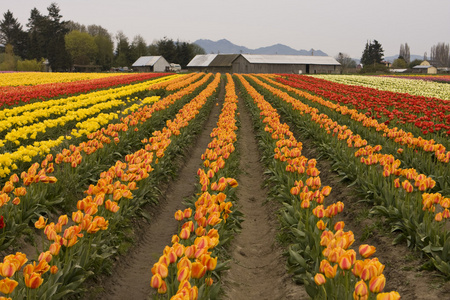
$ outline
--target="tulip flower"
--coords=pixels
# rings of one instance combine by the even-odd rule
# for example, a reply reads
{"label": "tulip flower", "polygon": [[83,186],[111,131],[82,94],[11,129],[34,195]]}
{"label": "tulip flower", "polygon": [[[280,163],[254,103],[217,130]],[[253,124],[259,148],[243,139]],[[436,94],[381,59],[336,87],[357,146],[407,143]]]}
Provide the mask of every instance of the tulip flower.
{"label": "tulip flower", "polygon": [[382,292],[384,288],[386,283],[386,279],[384,275],[382,274],[378,276],[372,278],[369,283],[369,287],[370,291],[374,293],[378,293]]}
{"label": "tulip flower", "polygon": [[314,280],[316,284],[320,286],[321,285],[325,284],[326,280],[325,276],[323,274],[319,273],[318,273],[314,276]]}
{"label": "tulip flower", "polygon": [[0,281],[0,292],[7,295],[13,292],[16,287],[17,287],[18,283],[17,281],[9,279],[10,278],[5,278],[1,280]]}
{"label": "tulip flower", "polygon": [[363,280],[359,281],[355,284],[355,290],[353,294],[354,299],[368,299],[368,295],[369,291],[366,284]]}
{"label": "tulip flower", "polygon": [[35,226],[37,229],[41,229],[44,228],[47,222],[48,221],[43,219],[45,218],[42,216],[40,216],[38,220],[38,221],[35,222]]}
{"label": "tulip flower", "polygon": [[198,279],[202,277],[206,274],[207,268],[202,263],[198,262],[193,262],[192,265],[191,270],[192,278]]}
{"label": "tulip flower", "polygon": [[24,274],[25,284],[28,288],[35,289],[39,288],[43,282],[43,280],[41,277],[41,275],[35,272],[30,273],[32,274]]}
{"label": "tulip flower", "polygon": [[159,289],[162,285],[163,280],[160,275],[161,274],[154,274],[151,279],[150,286],[156,289]]}
{"label": "tulip flower", "polygon": [[376,248],[377,247],[366,244],[362,244],[364,245],[360,245],[359,250],[359,252],[362,257],[367,258],[374,254],[376,252]]}
{"label": "tulip flower", "polygon": [[376,300],[399,300],[401,298],[399,293],[395,291],[392,291],[388,293],[381,293],[377,294],[377,296]]}

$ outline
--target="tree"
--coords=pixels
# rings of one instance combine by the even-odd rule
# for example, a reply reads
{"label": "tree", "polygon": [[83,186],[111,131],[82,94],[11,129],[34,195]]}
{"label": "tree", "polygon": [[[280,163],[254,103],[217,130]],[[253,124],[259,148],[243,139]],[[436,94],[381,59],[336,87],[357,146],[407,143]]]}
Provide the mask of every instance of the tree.
{"label": "tree", "polygon": [[436,45],[431,46],[430,59],[440,67],[445,67],[450,66],[449,45],[450,44],[441,43],[439,43]]}
{"label": "tree", "polygon": [[403,69],[407,68],[407,64],[408,65],[406,61],[403,57],[399,57],[398,59],[395,59],[392,65],[392,68],[397,69]]}
{"label": "tree", "polygon": [[372,41],[374,42],[367,42],[361,58],[361,62],[363,66],[373,64],[373,65],[377,64],[381,64],[382,60],[383,60],[384,52],[380,43],[376,40]]}
{"label": "tree", "polygon": [[130,47],[131,55],[131,59],[134,63],[139,57],[148,55],[148,48],[145,41],[143,37],[139,35],[135,36],[132,42]]}
{"label": "tree", "polygon": [[17,58],[14,56],[13,47],[11,44],[7,44],[5,48],[4,58],[3,62],[0,63],[0,70],[3,71],[15,71],[17,67]]}
{"label": "tree", "polygon": [[52,70],[58,71],[59,70],[68,70],[70,67],[70,58],[69,54],[66,50],[64,37],[69,31],[66,27],[66,22],[62,21],[62,15],[60,15],[60,10],[56,3],[52,3],[47,9],[48,11],[48,15],[46,19],[44,31],[47,39],[47,57]]}
{"label": "tree", "polygon": [[65,43],[66,49],[71,56],[72,62],[73,64],[82,65],[86,65],[94,63],[98,52],[98,48],[93,37],[86,32],[82,32],[75,30],[65,35]]}
{"label": "tree", "polygon": [[403,44],[400,45],[399,58],[402,57],[408,65],[410,62],[410,51],[409,47],[407,43]]}
{"label": "tree", "polygon": [[4,19],[0,23],[0,42],[4,45],[8,44],[12,46],[16,54],[24,59],[26,57],[26,53],[28,46],[28,38],[26,32],[22,29],[22,25],[18,21],[16,17],[15,19],[13,15],[9,10],[3,14]]}
{"label": "tree", "polygon": [[46,57],[46,38],[44,34],[45,21],[45,17],[34,7],[31,11],[30,16],[28,20],[27,26],[29,29],[28,31],[29,41],[28,58],[40,60],[42,58]]}
{"label": "tree", "polygon": [[131,53],[131,49],[130,45],[126,36],[122,31],[118,31],[116,35],[116,39],[117,45],[115,55],[115,64],[118,66],[127,66],[127,67],[131,66],[132,62]]}
{"label": "tree", "polygon": [[98,51],[96,59],[96,64],[102,66],[103,71],[104,70],[108,70],[111,68],[114,57],[114,45],[110,37],[103,35],[97,35],[93,38],[97,46]]}
{"label": "tree", "polygon": [[409,63],[408,67],[410,68],[414,68],[413,67],[421,64],[422,62],[422,60],[417,59],[413,60],[413,61]]}
{"label": "tree", "polygon": [[351,68],[355,68],[356,66],[356,62],[347,54],[340,52],[339,53],[336,57],[336,60],[340,63],[341,67],[341,73],[346,73],[347,70]]}

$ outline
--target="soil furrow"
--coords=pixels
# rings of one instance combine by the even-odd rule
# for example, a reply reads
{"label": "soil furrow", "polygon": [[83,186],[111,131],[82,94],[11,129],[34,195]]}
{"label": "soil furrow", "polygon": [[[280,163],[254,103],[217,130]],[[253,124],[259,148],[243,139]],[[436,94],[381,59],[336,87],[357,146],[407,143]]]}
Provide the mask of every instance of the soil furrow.
{"label": "soil furrow", "polygon": [[250,115],[241,98],[238,105],[240,113],[241,126],[238,147],[240,154],[240,168],[242,172],[238,179],[239,185],[237,192],[238,198],[238,209],[243,212],[245,219],[242,223],[242,231],[231,243],[230,248],[232,257],[230,267],[223,275],[225,298],[234,300],[247,299],[309,299],[303,288],[293,283],[285,268],[286,262],[282,255],[282,250],[277,243],[276,238],[278,224],[276,218],[276,205],[269,202],[264,204],[267,198],[267,191],[262,188],[263,180],[263,168],[260,162],[260,157]]}
{"label": "soil furrow", "polygon": [[162,198],[157,207],[151,207],[149,212],[152,216],[150,223],[140,222],[135,244],[127,255],[121,256],[113,271],[113,275],[102,279],[99,288],[91,287],[90,290],[103,289],[103,293],[95,295],[91,291],[84,299],[106,299],[110,300],[121,299],[149,299],[154,291],[150,286],[150,280],[152,276],[151,269],[161,256],[166,245],[171,245],[171,238],[178,231],[178,223],[174,218],[174,213],[179,209],[184,209],[183,199],[193,196],[195,192],[197,178],[196,173],[202,162],[201,157],[211,139],[210,134],[217,122],[224,96],[224,85],[221,83],[218,99],[219,105],[214,105],[200,135],[188,151],[185,156],[176,178],[165,187]]}

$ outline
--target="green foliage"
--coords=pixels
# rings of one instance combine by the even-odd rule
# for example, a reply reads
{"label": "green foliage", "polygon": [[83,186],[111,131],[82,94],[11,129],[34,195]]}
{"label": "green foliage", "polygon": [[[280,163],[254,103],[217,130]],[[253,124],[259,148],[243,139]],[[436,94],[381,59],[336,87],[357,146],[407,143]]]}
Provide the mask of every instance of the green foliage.
{"label": "green foliage", "polygon": [[383,64],[380,64],[376,63],[378,64],[364,65],[360,72],[363,73],[386,73],[388,72],[388,68]]}
{"label": "green foliage", "polygon": [[17,71],[25,71],[40,72],[44,71],[44,59],[41,59],[39,62],[37,59],[33,59],[31,60],[19,60],[17,63]]}
{"label": "green foliage", "polygon": [[149,51],[150,55],[162,55],[168,62],[173,63],[178,63],[184,68],[195,55],[200,54],[205,54],[204,49],[195,44],[184,42],[176,41],[175,43],[172,39],[164,38],[154,43],[149,46]]}
{"label": "green foliage", "polygon": [[372,41],[374,42],[369,41],[367,42],[361,58],[361,62],[365,68],[366,64],[367,65],[373,64],[374,66],[381,63],[383,59],[384,53],[384,51],[380,43],[376,40]]}
{"label": "green foliage", "polygon": [[407,68],[407,63],[404,58],[400,57],[398,59],[394,60],[393,65],[392,63],[392,68],[402,69]]}
{"label": "green foliage", "polygon": [[72,64],[87,65],[94,61],[95,58],[98,53],[98,48],[96,43],[94,39],[90,34],[81,32],[77,30],[74,30],[64,36],[66,49],[71,56]]}

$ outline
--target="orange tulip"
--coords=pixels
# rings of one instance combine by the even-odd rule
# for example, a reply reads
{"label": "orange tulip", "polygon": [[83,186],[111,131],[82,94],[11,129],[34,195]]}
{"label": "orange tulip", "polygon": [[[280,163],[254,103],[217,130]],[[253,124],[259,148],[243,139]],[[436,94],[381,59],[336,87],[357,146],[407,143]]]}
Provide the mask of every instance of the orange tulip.
{"label": "orange tulip", "polygon": [[318,273],[314,276],[314,280],[316,284],[320,286],[321,285],[325,284],[326,280],[325,276],[323,274],[319,273]]}
{"label": "orange tulip", "polygon": [[3,278],[5,279],[0,280],[0,292],[2,292],[4,294],[8,294],[12,293],[18,284],[18,282],[14,280],[12,280],[8,278]]}
{"label": "orange tulip", "polygon": [[41,229],[44,228],[47,222],[47,220],[45,220],[43,216],[40,216],[38,220],[38,221],[35,222],[35,226],[37,229]]}
{"label": "orange tulip", "polygon": [[382,274],[378,276],[372,278],[369,283],[369,287],[370,291],[374,293],[378,293],[382,292],[384,288],[386,283],[386,279],[384,275]]}
{"label": "orange tulip", "polygon": [[58,267],[55,265],[51,267],[50,270],[51,274],[56,274],[58,271]]}
{"label": "orange tulip", "polygon": [[17,270],[17,266],[12,259],[4,259],[4,263],[0,263],[0,275],[4,277],[12,277],[15,273]]}
{"label": "orange tulip", "polygon": [[208,271],[211,271],[215,269],[217,265],[217,261],[218,257],[214,257],[216,258],[209,257],[209,258],[206,262],[206,267]]}
{"label": "orange tulip", "polygon": [[382,293],[378,294],[376,300],[399,300],[401,298],[399,293],[395,291],[392,291],[388,293]]}
{"label": "orange tulip", "polygon": [[359,300],[362,299],[366,299],[368,298],[368,294],[369,292],[367,286],[363,280],[361,280],[355,284],[355,290],[353,294],[354,298]]}
{"label": "orange tulip", "polygon": [[360,255],[365,258],[367,258],[374,254],[376,251],[376,247],[366,244],[362,244],[364,245],[360,245],[359,250]]}
{"label": "orange tulip", "polygon": [[32,274],[25,274],[24,277],[25,281],[25,285],[29,288],[34,289],[38,288],[43,282],[43,278],[42,280],[41,275],[35,272],[30,273]]}
{"label": "orange tulip", "polygon": [[193,262],[192,265],[191,270],[192,278],[198,279],[202,277],[206,274],[207,268],[202,263],[198,262]]}
{"label": "orange tulip", "polygon": [[177,279],[180,283],[181,282],[185,280],[189,280],[191,275],[190,273],[191,273],[188,267],[185,267],[179,270],[178,269],[177,275]]}
{"label": "orange tulip", "polygon": [[179,237],[184,240],[185,240],[189,239],[190,235],[190,231],[189,228],[182,228],[182,230],[180,232]]}
{"label": "orange tulip", "polygon": [[339,259],[339,267],[343,270],[350,270],[352,267],[352,257],[351,259],[350,255],[344,254]]}
{"label": "orange tulip", "polygon": [[159,289],[162,285],[163,280],[160,275],[161,274],[157,274],[153,275],[151,279],[150,286],[156,289]]}
{"label": "orange tulip", "polygon": [[151,270],[154,275],[157,274],[159,274],[163,280],[165,278],[168,276],[168,269],[166,265],[158,262],[157,264],[156,262]]}
{"label": "orange tulip", "polygon": [[162,283],[160,287],[159,289],[158,287],[158,293],[161,294],[165,294],[167,291],[167,285],[165,281],[162,281]]}
{"label": "orange tulip", "polygon": [[319,230],[325,230],[327,228],[327,224],[322,221],[324,220],[319,220],[316,225]]}
{"label": "orange tulip", "polygon": [[323,271],[326,277],[329,278],[334,278],[336,275],[338,265],[336,265],[333,267],[329,264],[325,266]]}

